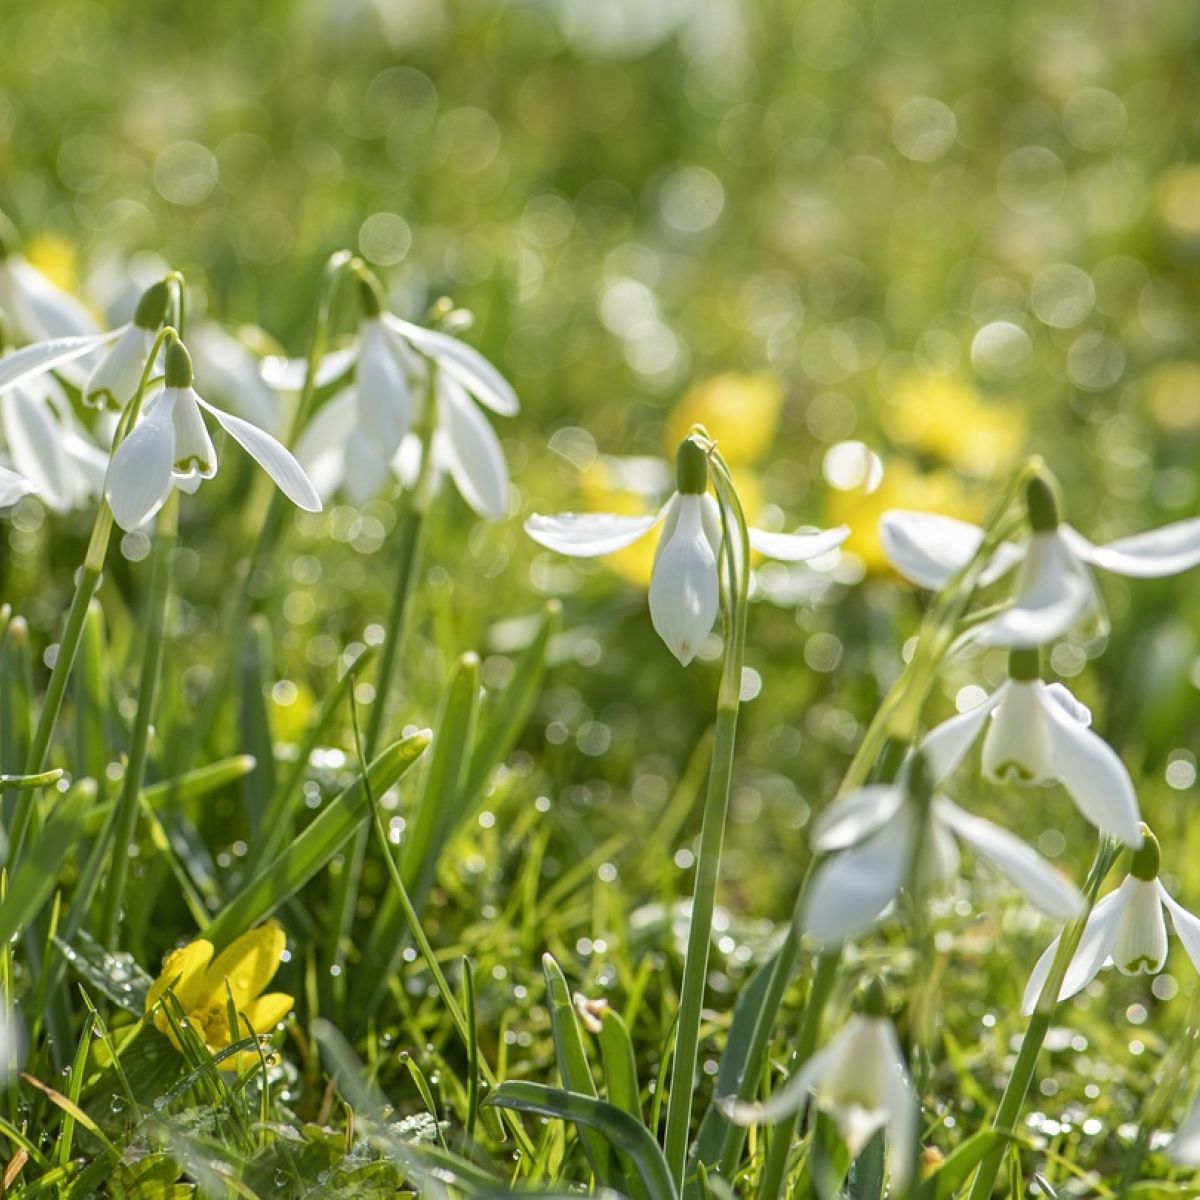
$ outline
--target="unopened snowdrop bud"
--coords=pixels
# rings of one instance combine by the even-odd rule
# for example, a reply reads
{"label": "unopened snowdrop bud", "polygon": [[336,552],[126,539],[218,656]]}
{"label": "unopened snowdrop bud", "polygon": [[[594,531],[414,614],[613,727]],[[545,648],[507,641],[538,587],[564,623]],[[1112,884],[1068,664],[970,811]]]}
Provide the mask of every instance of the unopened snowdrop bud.
{"label": "unopened snowdrop bud", "polygon": [[1026,487],[1025,499],[1030,528],[1035,533],[1051,533],[1057,530],[1060,524],[1058,505],[1050,482],[1043,476],[1039,474],[1032,477]]}
{"label": "unopened snowdrop bud", "polygon": [[137,389],[157,332],[165,318],[170,290],[166,281],[158,281],[144,292],[137,306],[132,322],[121,330],[115,343],[90,374],[83,390],[83,402],[87,407],[103,408],[109,411],[120,411],[132,398]]}
{"label": "unopened snowdrop bud", "polygon": [[706,451],[693,439],[689,437],[680,443],[676,456],[676,471],[677,491],[682,495],[703,495],[707,492],[708,482],[708,460]]}
{"label": "unopened snowdrop bud", "polygon": [[1143,836],[1143,842],[1141,847],[1132,851],[1129,872],[1131,876],[1142,881],[1151,882],[1157,879],[1161,866],[1161,848],[1157,838],[1143,821],[1139,826]]}
{"label": "unopened snowdrop bud", "polygon": [[854,1011],[868,1017],[881,1018],[889,1016],[891,1011],[890,1001],[885,984],[879,976],[873,975],[861,983],[851,1005]]}
{"label": "unopened snowdrop bud", "polygon": [[175,338],[170,338],[167,343],[165,354],[165,387],[170,388],[189,388],[193,382],[193,369],[190,355],[182,342]]}
{"label": "unopened snowdrop bud", "polygon": [[371,319],[380,317],[384,307],[382,291],[378,282],[370,273],[361,272],[358,276],[360,304],[364,318]]}
{"label": "unopened snowdrop bud", "polygon": [[1010,650],[1008,664],[1008,673],[1011,680],[1019,682],[1030,682],[1042,680],[1040,649],[1034,648]]}

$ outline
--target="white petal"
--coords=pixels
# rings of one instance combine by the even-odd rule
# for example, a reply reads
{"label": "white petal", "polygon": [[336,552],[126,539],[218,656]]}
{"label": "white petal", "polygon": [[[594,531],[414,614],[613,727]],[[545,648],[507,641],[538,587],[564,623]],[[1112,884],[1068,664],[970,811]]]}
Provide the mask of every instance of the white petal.
{"label": "white petal", "polygon": [[977,526],[944,515],[903,510],[891,510],[883,515],[880,526],[882,546],[891,564],[899,573],[920,586],[934,590],[941,588],[973,558],[983,540],[983,531]]}
{"label": "white petal", "polygon": [[357,429],[357,402],[353,389],[345,389],[332,397],[317,411],[297,441],[295,455],[323,499],[331,497],[346,480],[347,464],[346,451],[347,443]]}
{"label": "white petal", "polygon": [[792,562],[803,562],[829,552],[842,544],[850,534],[850,527],[843,525],[832,529],[816,533],[787,534],[770,532],[752,528],[748,530],[750,546],[756,551],[776,560]]}
{"label": "white petal", "polygon": [[373,444],[361,431],[356,429],[346,442],[344,452],[345,473],[344,488],[348,501],[357,506],[362,506],[379,494],[389,477],[391,463],[379,453]]}
{"label": "white petal", "polygon": [[170,490],[175,456],[175,438],[173,413],[177,390],[168,388],[116,449],[108,469],[105,491],[116,522],[123,529],[130,531],[140,526],[160,508]]}
{"label": "white petal", "polygon": [[412,400],[409,376],[386,328],[378,317],[362,321],[361,347],[355,376],[358,400],[360,422],[364,433],[378,443],[381,453],[390,458],[411,426],[412,418]]}
{"label": "white petal", "polygon": [[463,388],[451,378],[439,376],[438,383],[440,429],[445,433],[446,465],[461,495],[476,513],[489,520],[500,520],[508,513],[509,479],[507,464],[499,440],[487,419]]}
{"label": "white petal", "polygon": [[729,1098],[718,1102],[722,1112],[734,1124],[745,1126],[766,1123],[775,1123],[801,1110],[808,1102],[813,1086],[827,1067],[835,1044],[831,1045],[814,1054],[778,1089],[760,1103],[748,1103]]}
{"label": "white petal", "polygon": [[197,476],[202,479],[213,478],[217,469],[217,455],[200,410],[199,398],[191,387],[165,390],[176,392],[172,404],[175,438],[173,472],[178,476],[188,477]]}
{"label": "white petal", "polygon": [[1161,528],[1118,540],[1098,548],[1073,529],[1068,532],[1073,547],[1082,558],[1105,570],[1135,578],[1155,578],[1175,574],[1200,564],[1200,518],[1193,518],[1170,524]]}
{"label": "white petal", "polygon": [[907,836],[897,837],[893,828],[885,827],[863,843],[838,853],[817,867],[809,881],[804,898],[802,927],[823,945],[837,944],[862,932],[879,919],[897,896],[909,866],[910,840]]}
{"label": "white petal", "polygon": [[98,331],[98,323],[88,308],[76,298],[54,284],[41,272],[19,256],[10,255],[4,263],[11,281],[13,297],[18,311],[13,314],[30,340],[95,335]]}
{"label": "white petal", "polygon": [[1041,646],[1064,634],[1084,616],[1094,602],[1094,587],[1083,565],[1057,531],[1032,535],[1016,584],[1016,594],[1012,605],[977,631],[977,640],[983,644],[1016,648],[1033,648]]}
{"label": "white petal", "polygon": [[901,1194],[912,1174],[913,1163],[912,1158],[917,1136],[918,1106],[915,1092],[893,1026],[889,1020],[887,1027],[892,1067],[885,1078],[886,1087],[885,1101],[890,1115],[888,1125],[889,1149],[889,1176],[895,1194]]}
{"label": "white petal", "polygon": [[939,782],[951,774],[965,756],[979,735],[990,713],[1003,701],[1008,685],[1004,684],[979,704],[945,721],[929,732],[920,744],[920,751],[925,760],[934,782]]}
{"label": "white petal", "polygon": [[1160,880],[1156,880],[1157,892],[1162,903],[1170,914],[1173,927],[1194,967],[1200,972],[1200,920],[1171,897]]}
{"label": "white petal", "polygon": [[1009,680],[1002,688],[1003,696],[983,739],[982,768],[986,778],[995,782],[1014,782],[1026,786],[1035,786],[1052,782],[1058,778],[1053,746],[1051,727],[1044,714],[1041,700],[1045,684],[1036,680]]}
{"label": "white petal", "polygon": [[89,353],[113,340],[117,334],[108,334],[61,337],[38,342],[0,356],[0,392],[6,391],[22,381]]}
{"label": "white petal", "polygon": [[[298,392],[303,389],[307,373],[307,360],[303,358],[289,358],[281,356],[272,356],[263,360],[260,370],[261,378],[269,387],[282,391]],[[350,369],[359,355],[359,344],[355,343],[331,352],[319,360],[315,376],[315,388],[322,388],[338,379]]]}
{"label": "white petal", "polygon": [[1157,881],[1147,881],[1131,877],[1125,881],[1130,887],[1130,896],[1123,913],[1111,952],[1114,964],[1121,973],[1128,975],[1157,974],[1165,963],[1168,951],[1166,926]]}
{"label": "white petal", "polygon": [[662,518],[668,507],[664,506],[657,514],[640,516],[597,513],[546,515],[532,514],[524,523],[525,532],[535,541],[546,548],[575,557],[594,557],[609,554],[632,544],[649,532]]}
{"label": "white petal", "polygon": [[[1088,919],[1078,946],[1065,974],[1058,998],[1060,1002],[1079,992],[1093,980],[1110,957],[1124,911],[1130,897],[1127,878],[1120,886],[1096,904]],[[1061,934],[1051,942],[1036,964],[1025,989],[1021,1012],[1029,1016],[1034,1010],[1048,977],[1061,940]]]}
{"label": "white petal", "polygon": [[37,485],[19,474],[0,465],[0,508],[5,508],[14,504],[23,496],[37,492]]}
{"label": "white petal", "polygon": [[131,400],[140,382],[142,373],[155,336],[151,331],[131,324],[121,329],[115,342],[91,372],[83,389],[83,400],[86,406],[107,408],[112,411],[120,411]]}
{"label": "white petal", "polygon": [[817,816],[813,823],[810,834],[810,843],[814,850],[824,853],[849,847],[875,832],[882,824],[891,819],[905,801],[903,789],[893,784],[875,784],[854,790],[837,799]]}
{"label": "white petal", "polygon": [[688,665],[716,622],[720,605],[717,561],[704,527],[700,496],[679,496],[677,524],[668,537],[665,533],[653,568],[649,592],[649,605],[653,625],[661,638],[683,666]]}
{"label": "white petal", "polygon": [[1169,1146],[1168,1153],[1172,1160],[1180,1165],[1192,1167],[1200,1166],[1200,1096],[1193,1099],[1191,1107],[1185,1116]]}
{"label": "white petal", "polygon": [[316,489],[295,457],[272,436],[246,421],[220,409],[197,397],[198,403],[215,418],[222,427],[267,473],[286,496],[301,509],[312,512],[322,511],[322,501]]}
{"label": "white petal", "polygon": [[1063,710],[1062,706],[1053,700],[1047,700],[1039,693],[1038,702],[1042,712],[1049,718],[1049,732],[1055,773],[1084,816],[1099,829],[1109,833],[1131,847],[1140,847],[1142,840],[1138,802],[1129,774],[1120,758],[1104,740]]}
{"label": "white petal", "polygon": [[1078,918],[1084,909],[1084,899],[1071,881],[1022,840],[993,823],[966,812],[944,797],[937,797],[934,803],[935,817],[946,824],[960,838],[1001,873],[1036,906],[1052,918],[1065,922]]}
{"label": "white petal", "polygon": [[71,462],[64,448],[62,432],[55,420],[44,397],[19,386],[0,396],[0,416],[14,469],[35,484],[44,503],[55,512],[66,512],[72,507],[75,490],[73,486]]}
{"label": "white petal", "polygon": [[427,329],[403,320],[391,314],[384,314],[383,319],[389,328],[438,361],[440,368],[450,375],[483,405],[501,415],[512,416],[519,412],[519,402],[514,390],[495,367],[474,348],[452,336]]}
{"label": "white petal", "polygon": [[1090,709],[1077,700],[1067,687],[1061,683],[1055,682],[1043,686],[1041,694],[1047,700],[1058,704],[1068,716],[1085,726],[1090,726],[1092,722],[1092,715]]}
{"label": "white petal", "polygon": [[108,453],[72,430],[65,430],[62,434],[63,447],[71,463],[74,488],[73,504],[77,505],[102,496],[109,459]]}
{"label": "white petal", "polygon": [[[723,530],[720,507],[714,497],[706,492],[701,498],[701,513],[703,529],[715,556],[719,560],[723,535]],[[671,518],[669,514],[666,522],[671,523]],[[661,549],[661,539],[658,549]]]}

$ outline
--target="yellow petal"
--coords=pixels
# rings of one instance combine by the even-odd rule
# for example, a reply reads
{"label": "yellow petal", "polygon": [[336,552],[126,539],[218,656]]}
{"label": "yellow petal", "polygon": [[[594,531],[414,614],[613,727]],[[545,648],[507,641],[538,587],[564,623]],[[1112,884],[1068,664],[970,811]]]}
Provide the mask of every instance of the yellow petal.
{"label": "yellow petal", "polygon": [[286,946],[286,936],[281,926],[275,922],[267,923],[239,937],[217,956],[204,975],[204,998],[207,1003],[225,1005],[225,981],[228,977],[235,1004],[241,1010],[262,992],[277,971],[281,956]]}
{"label": "yellow petal", "polygon": [[150,1011],[170,986],[185,1012],[195,1008],[202,995],[205,970],[213,956],[214,948],[210,942],[201,938],[169,953],[164,960],[162,972],[147,993],[146,1011]]}
{"label": "yellow petal", "polygon": [[240,1019],[243,1014],[256,1034],[269,1034],[288,1014],[293,1008],[294,998],[290,995],[282,993],[268,993],[247,1004],[239,1011],[239,1036],[244,1036],[248,1033]]}

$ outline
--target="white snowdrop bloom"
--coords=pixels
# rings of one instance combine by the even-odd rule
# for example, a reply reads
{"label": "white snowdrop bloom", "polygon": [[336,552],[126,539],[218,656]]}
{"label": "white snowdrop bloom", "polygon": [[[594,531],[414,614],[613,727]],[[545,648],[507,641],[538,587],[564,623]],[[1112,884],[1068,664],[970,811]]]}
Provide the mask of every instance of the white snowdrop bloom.
{"label": "white snowdrop bloom", "polygon": [[1200,1166],[1200,1096],[1196,1096],[1168,1148],[1168,1154],[1173,1161],[1183,1166],[1196,1167]]}
{"label": "white snowdrop bloom", "polygon": [[[943,888],[953,883],[960,872],[959,842],[1010,881],[1031,903],[1056,920],[1070,920],[1083,910],[1083,899],[1073,884],[1025,842],[991,822],[967,812],[942,795],[933,795],[925,802],[918,795],[935,781],[924,783],[913,778],[929,772],[918,757],[904,764],[896,783],[868,785],[838,799],[816,819],[810,839],[814,850],[831,855],[815,869],[804,896],[802,927],[823,945],[833,945],[860,934],[883,916],[909,883],[915,856],[924,887]],[[914,855],[922,826],[921,803],[929,804],[919,856]]]}
{"label": "white snowdrop bloom", "polygon": [[165,317],[169,291],[167,283],[161,280],[143,292],[132,321],[114,331],[115,341],[90,373],[82,390],[82,398],[85,406],[116,412],[122,410],[133,397],[138,387],[158,330]]}
{"label": "white snowdrop bloom", "polygon": [[[356,416],[356,427],[363,441],[345,434],[342,443],[351,446],[351,463],[370,462],[369,478],[381,485],[409,433],[427,423],[432,430],[433,466],[450,474],[464,499],[481,517],[499,520],[509,511],[509,472],[500,441],[479,406],[508,417],[520,412],[515,390],[479,352],[453,336],[409,323],[382,309],[374,284],[362,283],[364,314],[357,343],[322,358],[314,377],[318,387],[332,383],[354,367],[354,382],[348,391]],[[302,388],[307,367],[303,360],[271,359],[263,364],[265,382],[284,391]],[[346,426],[343,408],[325,416],[329,429]],[[435,412],[424,412],[431,370],[434,374]],[[365,486],[353,485],[358,495],[368,494]]]}
{"label": "white snowdrop bloom", "polygon": [[[1084,989],[1106,966],[1114,966],[1124,975],[1157,974],[1162,970],[1168,953],[1166,913],[1192,964],[1200,971],[1200,920],[1171,897],[1158,877],[1161,861],[1160,845],[1147,827],[1143,826],[1144,842],[1132,855],[1129,872],[1123,882],[1094,906],[1064,978],[1057,1000],[1064,1000]],[[1024,994],[1022,1012],[1027,1015],[1034,1011],[1051,969],[1062,935],[1053,940],[1034,967]]]}
{"label": "white snowdrop bloom", "polygon": [[[1059,520],[1057,504],[1046,481],[1035,476],[1026,489],[1030,536],[1022,545],[1001,545],[980,581],[991,582],[1019,563],[1012,605],[977,630],[976,639],[988,645],[1037,648],[1085,622],[1103,619],[1103,606],[1090,570],[1091,566],[1138,579],[1171,575],[1200,564],[1200,518],[1193,518],[1099,546]],[[881,523],[882,543],[894,569],[918,585],[933,589],[942,587],[973,558],[983,541],[983,531],[974,525],[940,515],[894,510],[885,514]]]}
{"label": "white snowdrop bloom", "polygon": [[742,1125],[776,1122],[803,1109],[810,1101],[832,1118],[853,1160],[879,1130],[886,1129],[889,1145],[889,1173],[893,1189],[903,1189],[911,1174],[918,1105],[888,1008],[886,995],[879,981],[872,981],[856,998],[854,1014],[830,1042],[802,1065],[781,1089],[760,1104],[725,1100],[720,1105],[730,1121]]}
{"label": "white snowdrop bloom", "polygon": [[[662,525],[651,577],[648,602],[654,628],[682,665],[688,665],[715,624],[720,606],[718,561],[722,535],[720,513],[716,501],[708,492],[707,452],[690,437],[680,444],[676,465],[676,490],[655,515],[590,514],[530,515],[524,529],[536,542],[554,551],[577,557],[594,557],[621,550]],[[838,547],[849,534],[848,526],[816,533],[786,534],[750,529],[750,546],[764,555],[786,561],[806,561]]]}
{"label": "white snowdrop bloom", "polygon": [[15,232],[6,218],[0,217],[0,305],[24,339],[32,342],[66,337],[96,335],[99,331],[99,324],[88,308],[79,300],[61,288],[25,259],[15,248]]}
{"label": "white snowdrop bloom", "polygon": [[269,434],[203,400],[193,389],[191,360],[182,343],[170,340],[166,348],[165,387],[150,403],[140,421],[115,450],[108,469],[105,491],[116,522],[127,531],[139,527],[161,508],[173,485],[191,494],[203,480],[214,476],[217,469],[216,453],[201,411],[210,413],[221,427],[261,465],[289,499],[306,511],[321,511],[321,500],[310,480],[292,454]]}
{"label": "white snowdrop bloom", "polygon": [[1019,650],[1010,652],[1010,678],[979,704],[933,728],[920,746],[935,780],[951,774],[983,731],[982,769],[988,780],[1038,786],[1061,783],[1087,821],[1131,847],[1141,846],[1139,805],[1130,775],[1116,752],[1090,728],[1091,714],[1062,683],[1046,684],[1040,677],[1037,650]]}
{"label": "white snowdrop bloom", "polygon": [[38,489],[37,485],[25,477],[5,467],[0,466],[0,508],[7,508],[17,503],[23,496],[36,493]]}

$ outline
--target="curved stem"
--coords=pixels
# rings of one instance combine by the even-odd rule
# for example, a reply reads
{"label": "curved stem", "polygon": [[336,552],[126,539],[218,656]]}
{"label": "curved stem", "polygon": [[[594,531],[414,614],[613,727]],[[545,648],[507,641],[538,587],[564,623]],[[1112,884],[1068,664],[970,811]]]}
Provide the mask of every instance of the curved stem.
{"label": "curved stem", "polygon": [[747,623],[749,542],[746,521],[725,464],[714,448],[710,450],[714,480],[721,507],[725,613],[725,650],[718,697],[713,756],[705,802],[689,926],[667,1116],[665,1155],[677,1188],[682,1192],[699,1042],[699,1030],[711,940],[711,927],[723,845],[734,754]]}

